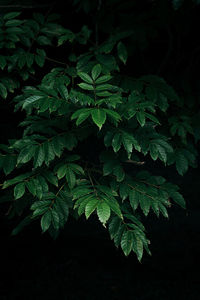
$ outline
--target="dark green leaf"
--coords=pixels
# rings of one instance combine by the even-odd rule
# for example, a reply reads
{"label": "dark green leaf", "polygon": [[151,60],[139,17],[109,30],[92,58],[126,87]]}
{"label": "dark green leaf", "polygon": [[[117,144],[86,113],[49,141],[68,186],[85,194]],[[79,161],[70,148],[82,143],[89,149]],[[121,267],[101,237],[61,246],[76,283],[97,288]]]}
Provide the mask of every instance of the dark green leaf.
{"label": "dark green leaf", "polygon": [[92,109],[91,113],[92,117],[92,119],[94,122],[99,128],[100,130],[102,126],[105,123],[106,119],[106,114],[104,110],[102,109],[98,109],[99,108],[95,109]]}
{"label": "dark green leaf", "polygon": [[125,255],[128,256],[130,253],[132,249],[133,243],[133,232],[131,231],[124,231],[124,232],[121,239],[121,247]]}
{"label": "dark green leaf", "polygon": [[5,26],[10,27],[14,26],[18,26],[22,24],[24,21],[15,19],[12,19],[8,20],[5,24]]}
{"label": "dark green leaf", "polygon": [[102,76],[97,79],[96,79],[95,83],[97,84],[101,84],[107,82],[108,81],[113,77],[110,75],[104,75]]}
{"label": "dark green leaf", "polygon": [[86,205],[85,210],[85,214],[87,220],[94,211],[97,207],[99,200],[97,199],[91,199]]}
{"label": "dark green leaf", "polygon": [[12,19],[20,15],[22,13],[20,12],[10,12],[6,14],[3,16],[4,21],[5,20],[7,20]]}
{"label": "dark green leaf", "polygon": [[78,84],[78,86],[85,90],[92,90],[93,91],[94,90],[94,86],[90,84],[85,83],[82,83]]}
{"label": "dark green leaf", "polygon": [[83,72],[78,72],[77,74],[81,79],[87,83],[92,84],[93,84],[93,80],[87,73]]}
{"label": "dark green leaf", "polygon": [[127,58],[128,56],[126,48],[124,44],[120,41],[117,46],[118,54],[119,57],[121,61],[125,64],[126,64]]}
{"label": "dark green leaf", "polygon": [[66,174],[66,179],[68,183],[70,189],[71,189],[75,186],[76,182],[76,177],[74,173],[71,168],[67,167]]}
{"label": "dark green leaf", "polygon": [[176,155],[176,168],[179,174],[182,175],[188,170],[188,161],[184,155],[181,153],[179,151]]}
{"label": "dark green leaf", "polygon": [[97,214],[100,221],[104,226],[105,224],[108,220],[110,216],[110,207],[106,203],[101,201],[98,205],[97,208]]}
{"label": "dark green leaf", "polygon": [[38,146],[37,146],[34,156],[34,164],[35,168],[38,167],[40,167],[43,163],[45,158],[44,145],[42,144]]}
{"label": "dark green leaf", "polygon": [[14,195],[15,199],[19,199],[20,198],[24,195],[25,191],[25,185],[22,181],[22,183],[17,184],[14,189]]}
{"label": "dark green leaf", "polygon": [[1,83],[0,84],[0,94],[2,97],[2,98],[6,99],[7,97],[7,90],[5,86]]}
{"label": "dark green leaf", "polygon": [[137,112],[136,115],[137,120],[143,128],[144,124],[145,126],[145,113],[143,112]]}
{"label": "dark green leaf", "polygon": [[92,70],[92,77],[94,81],[98,78],[101,72],[101,66],[102,65],[98,64],[94,66]]}
{"label": "dark green leaf", "polygon": [[4,56],[0,55],[0,68],[3,70],[5,68],[6,64],[6,60]]}
{"label": "dark green leaf", "polygon": [[47,231],[49,228],[51,224],[52,216],[51,211],[49,210],[42,216],[41,221],[41,227],[43,232]]}
{"label": "dark green leaf", "polygon": [[172,192],[171,195],[171,197],[173,200],[175,202],[183,208],[185,209],[186,208],[186,204],[184,199],[182,195],[178,192]]}

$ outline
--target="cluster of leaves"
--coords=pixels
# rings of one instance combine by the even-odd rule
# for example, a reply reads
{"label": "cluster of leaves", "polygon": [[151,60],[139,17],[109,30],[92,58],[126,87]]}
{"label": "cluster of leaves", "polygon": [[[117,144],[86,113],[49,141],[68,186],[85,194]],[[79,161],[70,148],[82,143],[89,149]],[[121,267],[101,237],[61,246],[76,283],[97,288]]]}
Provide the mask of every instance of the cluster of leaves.
{"label": "cluster of leaves", "polygon": [[60,45],[67,40],[71,42],[75,41],[81,43],[85,43],[91,33],[85,25],[81,30],[81,31],[75,34],[59,25],[57,22],[59,15],[55,14],[44,15],[40,13],[33,13],[33,17],[28,19],[21,19],[21,12],[9,12],[0,16],[0,47],[1,51],[0,60],[0,97],[6,99],[9,93],[14,93],[15,89],[20,87],[20,83],[23,79],[25,81],[30,78],[34,78],[37,68],[43,68],[46,60],[52,60],[47,55],[45,50],[51,47],[55,47]]}
{"label": "cluster of leaves", "polygon": [[[14,97],[15,111],[22,110],[27,114],[21,125],[24,129],[22,137],[17,140],[10,140],[8,145],[0,145],[0,167],[7,177],[1,185],[3,190],[9,190],[1,200],[10,202],[9,214],[13,216],[22,214],[24,218],[14,230],[13,234],[17,233],[26,225],[38,218],[43,232],[48,231],[54,238],[65,225],[69,216],[79,217],[84,214],[87,220],[92,214],[97,216],[103,226],[108,228],[111,237],[117,247],[120,245],[125,255],[129,255],[131,251],[135,252],[140,261],[142,258],[144,248],[150,255],[149,244],[145,229],[141,221],[141,215],[147,216],[151,212],[168,218],[168,210],[174,202],[185,209],[185,203],[178,186],[169,182],[162,176],[155,176],[147,171],[138,171],[138,166],[143,165],[145,160],[161,161],[166,166],[174,164],[180,175],[184,174],[190,166],[195,166],[196,152],[191,140],[186,144],[186,136],[192,137],[193,131],[188,117],[177,118],[173,116],[168,119],[168,111],[172,105],[178,109],[182,106],[180,99],[172,87],[167,84],[163,78],[151,75],[134,78],[127,78],[120,73],[121,67],[127,64],[128,52],[125,41],[132,35],[132,31],[114,34],[101,44],[90,47],[88,52],[88,43],[92,31],[85,26],[76,34],[51,21],[53,17],[34,14],[32,19],[18,20],[19,13],[13,12],[2,16],[2,37],[1,48],[11,51],[10,55],[0,57],[1,67],[10,79],[13,70],[25,80],[35,71],[34,62],[42,68],[47,55],[43,48],[54,43],[60,47],[72,48],[64,67],[56,67],[44,76],[38,85],[24,87],[21,94]],[[0,88],[2,97],[6,99],[6,92],[12,85],[4,85],[4,75],[2,75]],[[83,145],[87,141],[88,149],[93,147],[93,156],[87,159]],[[87,52],[78,55],[75,50],[78,44],[86,45]],[[101,145],[97,150],[96,144]]]}

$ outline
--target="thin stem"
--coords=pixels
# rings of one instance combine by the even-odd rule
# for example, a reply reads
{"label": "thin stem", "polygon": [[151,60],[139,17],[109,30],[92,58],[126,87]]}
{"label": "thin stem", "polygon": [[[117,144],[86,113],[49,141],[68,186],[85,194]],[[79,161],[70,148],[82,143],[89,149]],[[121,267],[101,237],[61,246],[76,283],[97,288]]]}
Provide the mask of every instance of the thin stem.
{"label": "thin stem", "polygon": [[61,190],[62,190],[66,183],[64,183],[59,189],[56,194],[56,197],[58,195]]}
{"label": "thin stem", "polygon": [[46,60],[56,63],[62,65],[66,65],[64,66],[68,67],[67,63],[62,62],[51,58],[46,56]]}
{"label": "thin stem", "polygon": [[88,170],[87,174],[88,172],[88,176],[94,190],[95,196],[96,194],[97,199],[99,199],[98,194],[92,179],[90,174]]}

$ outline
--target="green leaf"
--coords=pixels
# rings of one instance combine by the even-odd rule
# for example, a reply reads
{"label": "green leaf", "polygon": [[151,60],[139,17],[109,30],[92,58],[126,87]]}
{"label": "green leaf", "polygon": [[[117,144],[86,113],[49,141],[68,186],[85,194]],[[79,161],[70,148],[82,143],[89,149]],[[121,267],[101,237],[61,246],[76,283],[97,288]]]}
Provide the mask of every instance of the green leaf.
{"label": "green leaf", "polygon": [[122,219],[123,219],[123,217],[118,201],[113,197],[107,197],[102,196],[103,199],[114,213],[119,217]]}
{"label": "green leaf", "polygon": [[60,157],[63,151],[63,145],[61,140],[59,136],[54,137],[51,141],[51,144],[54,152],[56,156]]}
{"label": "green leaf", "polygon": [[97,214],[100,221],[104,226],[105,224],[108,220],[110,216],[110,207],[106,203],[101,201],[98,205],[97,208]]}
{"label": "green leaf", "polygon": [[79,84],[78,85],[78,86],[85,90],[92,90],[93,91],[94,90],[94,86],[86,83],[81,83]]}
{"label": "green leaf", "polygon": [[168,214],[166,207],[161,203],[159,203],[159,210],[160,210],[164,217],[168,218],[169,217]]}
{"label": "green leaf", "polygon": [[51,224],[52,216],[51,211],[49,210],[42,216],[41,221],[41,227],[43,232],[47,231],[49,228]]}
{"label": "green leaf", "polygon": [[97,85],[96,87],[96,91],[99,91],[97,92],[111,89],[114,87],[110,84],[100,84],[102,85]]}
{"label": "green leaf", "polygon": [[11,12],[6,14],[3,16],[4,21],[5,20],[7,20],[12,19],[20,15],[22,13],[20,12]]}
{"label": "green leaf", "polygon": [[41,201],[36,201],[32,204],[30,208],[31,210],[35,210],[39,208],[45,208],[43,207],[47,208],[49,207],[50,204],[51,206],[52,201],[50,200],[39,200]]}
{"label": "green leaf", "polygon": [[120,245],[121,241],[121,236],[122,238],[123,233],[126,229],[125,224],[120,224],[120,226],[117,232],[114,237],[114,242],[116,247],[118,247]]}
{"label": "green leaf", "polygon": [[106,119],[106,114],[104,110],[102,109],[92,109],[91,114],[92,115],[92,119],[94,122],[99,128],[100,129],[101,129],[103,124],[105,123]]}
{"label": "green leaf", "polygon": [[120,41],[117,46],[118,55],[121,61],[125,64],[126,64],[127,58],[128,56],[126,48],[124,44]]}
{"label": "green leaf", "polygon": [[[59,214],[60,226],[64,227],[65,224],[68,218],[69,214],[69,205],[66,200],[66,196],[65,194],[63,195],[64,199],[62,198],[58,198],[57,196],[56,201],[56,210],[58,213]],[[61,192],[60,195],[61,197]]]}
{"label": "green leaf", "polygon": [[156,145],[157,144],[151,144],[149,145],[150,153],[151,157],[154,161],[157,160],[158,156],[158,151]]}
{"label": "green leaf", "polygon": [[139,204],[139,200],[138,193],[133,189],[132,188],[129,192],[129,198],[130,204],[134,211],[135,210],[136,210]]}
{"label": "green leaf", "polygon": [[120,133],[116,133],[113,138],[112,141],[112,146],[114,151],[117,152],[118,152],[121,147],[121,135]]}
{"label": "green leaf", "polygon": [[1,83],[0,84],[0,94],[4,100],[5,99],[7,98],[7,90],[5,86]]}
{"label": "green leaf", "polygon": [[123,168],[122,169],[121,165],[118,165],[114,168],[113,173],[117,178],[118,183],[119,182],[123,181],[123,180],[125,176],[125,174]]}
{"label": "green leaf", "polygon": [[117,65],[116,61],[113,55],[105,55],[100,54],[96,55],[97,62],[98,61],[99,61],[102,67],[104,73],[109,73],[114,70],[118,70],[119,72],[119,69]]}
{"label": "green leaf", "polygon": [[111,75],[104,75],[100,77],[94,82],[97,84],[98,84],[104,83],[108,81],[113,77]]}
{"label": "green leaf", "polygon": [[84,175],[84,171],[82,167],[78,165],[73,163],[69,163],[68,165],[75,173]]}
{"label": "green leaf", "polygon": [[[99,93],[97,89],[96,94],[96,95],[102,98],[103,97],[109,97],[114,95],[110,92],[103,90],[102,92],[100,88],[100,90]],[[102,101],[103,101],[103,104],[106,100],[109,101],[109,105],[110,103],[110,98],[106,99],[101,99],[96,102],[99,103]]]}
{"label": "green leaf", "polygon": [[13,171],[16,166],[17,161],[16,156],[17,155],[14,155],[10,154],[12,155],[7,155],[6,158],[3,163],[3,169],[5,174],[7,175]]}
{"label": "green leaf", "polygon": [[67,170],[67,165],[63,165],[58,169],[57,173],[58,179],[59,179],[63,178],[66,174]]}
{"label": "green leaf", "polygon": [[32,174],[31,172],[27,173],[26,173],[15,177],[15,178],[8,180],[3,183],[3,185],[2,189],[4,189],[10,186],[19,182],[21,182],[26,179],[30,177]]}
{"label": "green leaf", "polygon": [[17,164],[24,163],[26,163],[31,160],[31,158],[34,156],[35,152],[35,148],[32,144],[32,146],[27,146],[29,147],[24,148],[21,150],[17,159]]}
{"label": "green leaf", "polygon": [[182,195],[178,192],[173,192],[171,193],[170,194],[170,195],[174,202],[175,202],[183,208],[185,209],[186,207],[186,203]]}
{"label": "green leaf", "polygon": [[121,196],[122,201],[124,201],[128,196],[130,187],[129,189],[129,186],[127,184],[121,183],[119,186],[120,198]]}
{"label": "green leaf", "polygon": [[68,183],[70,189],[71,189],[75,186],[76,182],[76,177],[74,173],[71,169],[72,168],[67,167],[66,174],[66,179]]}
{"label": "green leaf", "polygon": [[97,207],[99,200],[97,199],[91,199],[86,205],[85,210],[85,214],[87,220],[94,211]]}
{"label": "green leaf", "polygon": [[26,181],[25,183],[28,190],[33,196],[36,196],[36,185],[35,187],[34,181],[30,180],[31,181]]}
{"label": "green leaf", "polygon": [[34,61],[34,55],[31,53],[26,53],[26,62],[28,67],[30,68],[32,65]]}
{"label": "green leaf", "polygon": [[33,217],[37,217],[43,215],[48,209],[48,207],[44,206],[40,208],[36,208],[38,209],[34,210],[33,215]]}
{"label": "green leaf", "polygon": [[121,247],[126,257],[127,256],[130,254],[130,253],[132,249],[133,245],[133,232],[131,231],[124,231],[124,232],[121,239]]}
{"label": "green leaf", "polygon": [[139,197],[139,200],[140,206],[145,216],[147,216],[149,212],[150,208],[150,204],[151,204],[149,199],[147,195],[146,197],[146,195],[141,193]]}
{"label": "green leaf", "polygon": [[14,189],[14,195],[15,199],[19,199],[20,198],[24,195],[25,191],[25,185],[22,181],[22,183],[17,184]]}
{"label": "green leaf", "polygon": [[47,172],[46,170],[43,174],[44,176],[47,180],[49,182],[53,185],[56,185],[54,186],[58,187],[58,180],[56,176],[51,172],[48,170]]}
{"label": "green leaf", "polygon": [[158,144],[156,144],[157,149],[158,151],[159,157],[162,161],[166,163],[167,159],[167,154],[165,148],[164,148]]}
{"label": "green leaf", "polygon": [[79,109],[74,112],[71,117],[71,120],[73,120],[79,117],[80,114],[90,111],[92,109],[86,108],[82,108],[84,109]]}
{"label": "green leaf", "polygon": [[131,154],[133,149],[133,145],[132,145],[134,137],[133,139],[133,137],[129,135],[124,133],[122,136],[122,139],[124,147],[129,155],[129,153]]}
{"label": "green leaf", "polygon": [[58,211],[56,211],[53,209],[51,209],[51,218],[53,227],[57,230],[59,229],[59,216],[57,212]]}
{"label": "green leaf", "polygon": [[121,219],[119,217],[115,216],[115,218],[114,216],[109,224],[109,230],[111,238],[112,240],[114,237],[117,233],[120,227],[121,223]]}
{"label": "green leaf", "polygon": [[97,79],[101,72],[101,66],[102,65],[98,64],[94,66],[92,70],[92,77],[94,81]]}
{"label": "green leaf", "polygon": [[103,109],[110,118],[117,122],[119,122],[121,120],[121,116],[115,111],[108,109]]}
{"label": "green leaf", "polygon": [[35,95],[31,96],[25,99],[23,105],[22,104],[22,109],[25,109],[32,104],[36,102],[40,99],[43,98],[43,95]]}
{"label": "green leaf", "polygon": [[135,233],[134,243],[134,247],[136,250],[137,257],[139,261],[141,261],[143,254],[143,243],[139,236],[136,234]]}
{"label": "green leaf", "polygon": [[145,113],[143,112],[137,112],[136,115],[137,120],[143,128],[144,124],[145,126]]}
{"label": "green leaf", "polygon": [[15,19],[12,19],[8,20],[5,24],[5,26],[10,27],[14,26],[18,26],[22,24],[24,21]]}
{"label": "green leaf", "polygon": [[145,117],[151,120],[157,124],[161,125],[160,124],[159,120],[155,117],[155,116],[145,112],[144,115],[145,113]]}
{"label": "green leaf", "polygon": [[145,227],[143,225],[139,220],[140,219],[138,219],[133,215],[127,214],[123,215],[137,225],[140,229],[140,230],[145,231]]}
{"label": "green leaf", "polygon": [[182,153],[178,152],[176,155],[176,168],[179,174],[183,176],[183,175],[188,169],[188,161],[184,155]]}
{"label": "green leaf", "polygon": [[25,66],[26,62],[26,56],[24,55],[20,55],[19,59],[18,60],[18,67],[21,69]]}
{"label": "green leaf", "polygon": [[45,158],[44,145],[42,144],[40,145],[36,148],[36,149],[34,157],[34,166],[35,168],[40,167],[43,163]]}
{"label": "green leaf", "polygon": [[80,113],[80,114],[77,119],[76,124],[78,126],[81,124],[90,116],[91,112],[92,111],[87,111]]}
{"label": "green leaf", "polygon": [[6,64],[6,60],[4,56],[0,55],[0,68],[3,70],[5,68]]}
{"label": "green leaf", "polygon": [[45,62],[45,57],[40,55],[35,55],[35,62],[36,62],[38,66],[43,67]]}
{"label": "green leaf", "polygon": [[55,158],[55,154],[54,149],[52,145],[49,141],[47,141],[43,143],[43,145],[45,156],[45,162],[48,167],[50,161],[51,161]]}
{"label": "green leaf", "polygon": [[43,35],[39,36],[38,35],[37,40],[38,44],[42,46],[51,45],[51,40],[47,37]]}
{"label": "green leaf", "polygon": [[87,73],[83,72],[78,72],[77,74],[81,79],[87,83],[92,84],[93,84],[93,80],[92,79]]}
{"label": "green leaf", "polygon": [[67,100],[68,100],[69,96],[68,91],[65,85],[63,84],[59,85],[59,89],[58,87],[59,92],[64,99]]}

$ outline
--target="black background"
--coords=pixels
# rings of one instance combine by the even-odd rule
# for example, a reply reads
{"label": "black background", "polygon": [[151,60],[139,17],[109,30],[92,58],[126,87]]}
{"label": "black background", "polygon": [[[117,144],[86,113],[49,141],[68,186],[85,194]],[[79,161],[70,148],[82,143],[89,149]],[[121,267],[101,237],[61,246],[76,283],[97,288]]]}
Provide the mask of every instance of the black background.
{"label": "black background", "polygon": [[[4,300],[25,299],[67,299],[71,300],[92,299],[171,300],[169,299],[195,300],[199,298],[200,288],[200,278],[199,274],[200,260],[200,240],[199,169],[192,169],[183,177],[178,175],[172,167],[167,175],[173,183],[178,183],[187,202],[187,211],[173,205],[169,213],[169,220],[162,218],[158,219],[151,213],[144,221],[151,244],[152,257],[145,254],[140,264],[133,253],[126,259],[120,249],[116,249],[107,232],[94,216],[87,222],[82,218],[77,221],[71,218],[59,237],[55,241],[47,234],[42,234],[38,223],[33,223],[17,236],[10,235],[13,228],[18,222],[18,218],[10,220],[6,217],[6,207],[1,207],[0,247],[1,251],[0,262],[1,260],[0,270],[2,277],[0,284],[0,299]],[[200,46],[200,41],[198,32],[200,20],[199,7],[190,6],[186,4],[169,21],[176,30],[173,34],[174,44],[169,61],[162,66],[161,75],[184,95],[185,91],[182,90],[182,79],[187,81],[193,92],[194,97],[198,97],[199,69],[199,52],[194,50]],[[140,52],[136,52],[136,58],[129,63],[131,71],[133,64],[135,69],[135,75],[154,73],[159,62],[165,54],[167,45],[167,38],[161,26],[156,41],[153,37],[147,48]],[[8,101],[0,104],[0,114],[1,142],[5,142],[9,138],[17,138],[21,133],[17,125],[23,118],[23,113],[13,114],[12,106]],[[58,1],[52,7],[52,12],[59,12],[61,16],[61,23],[72,30],[78,31],[83,24],[92,24],[94,16],[75,11],[70,2],[63,4]],[[153,1],[140,1],[138,8],[139,13],[152,9]],[[156,173],[166,175],[166,171],[162,166],[149,163],[148,167]],[[181,56],[177,55],[176,37],[181,35],[179,49]],[[23,8],[23,14],[29,16],[35,9]],[[49,7],[36,9],[44,13]],[[55,48],[52,52],[52,57],[57,54]],[[21,5],[29,5],[28,1]],[[42,2],[50,5],[47,0]],[[61,57],[65,59],[64,52]],[[37,5],[42,4],[37,1]]]}

